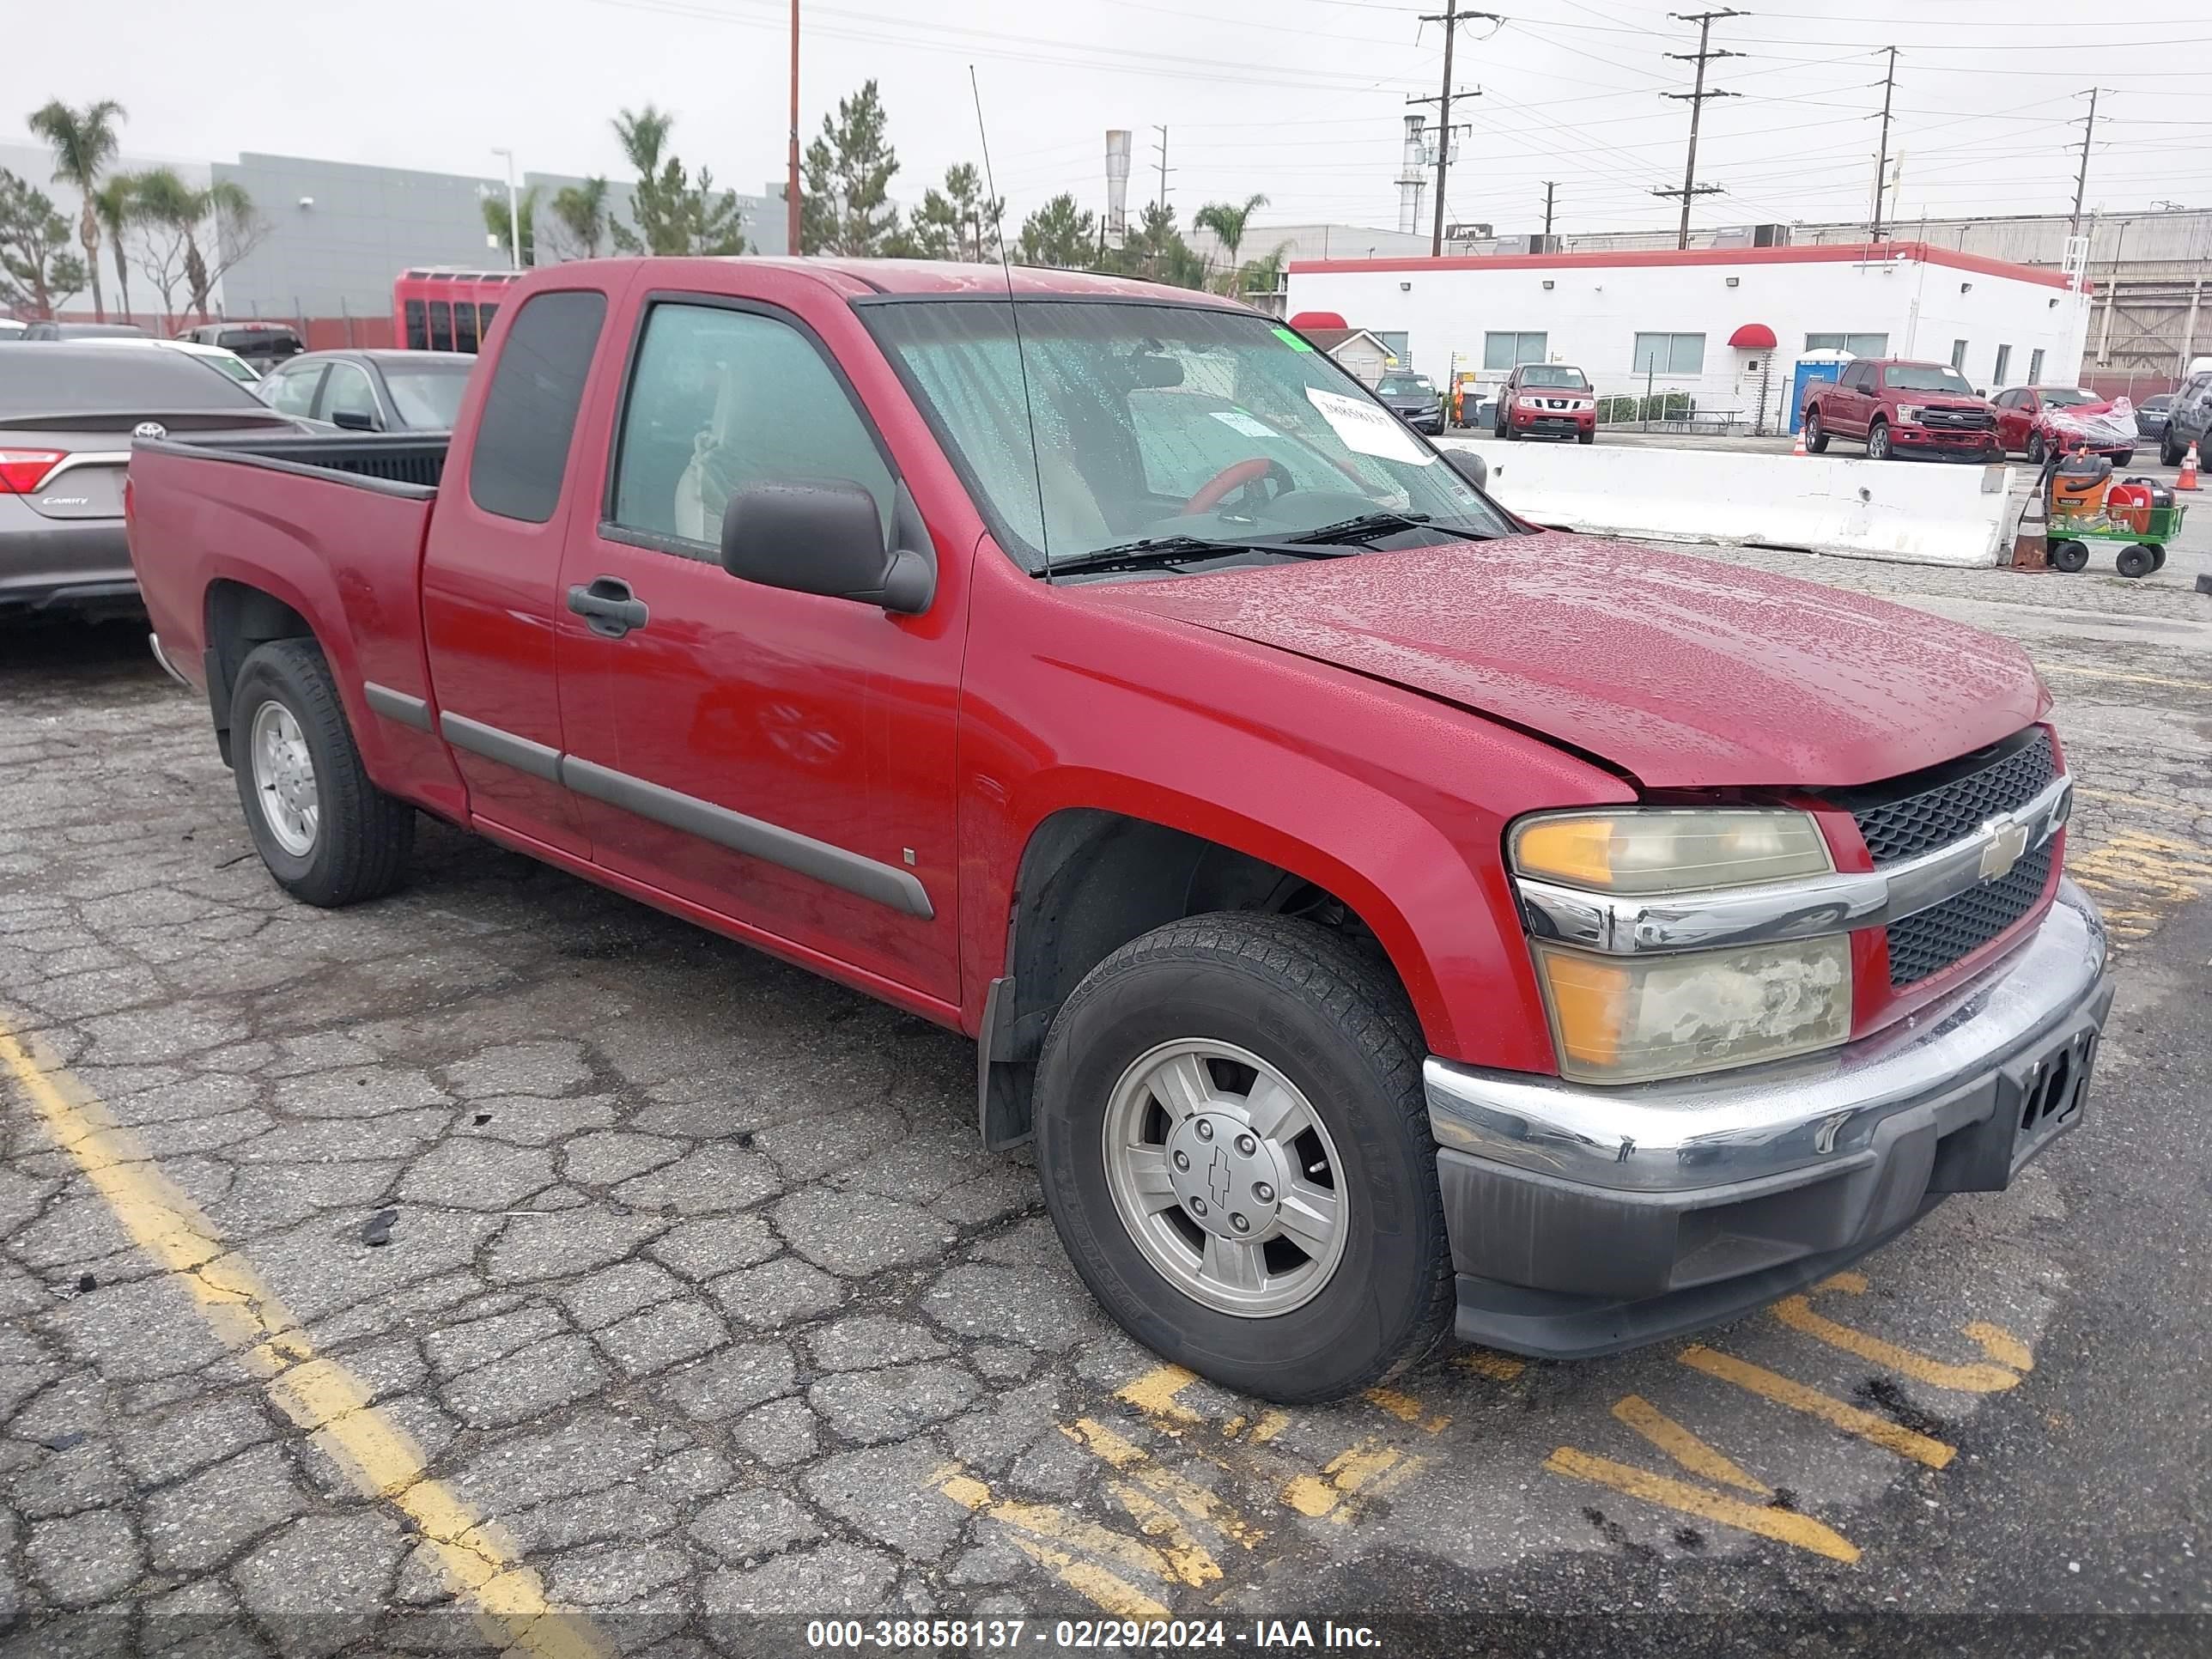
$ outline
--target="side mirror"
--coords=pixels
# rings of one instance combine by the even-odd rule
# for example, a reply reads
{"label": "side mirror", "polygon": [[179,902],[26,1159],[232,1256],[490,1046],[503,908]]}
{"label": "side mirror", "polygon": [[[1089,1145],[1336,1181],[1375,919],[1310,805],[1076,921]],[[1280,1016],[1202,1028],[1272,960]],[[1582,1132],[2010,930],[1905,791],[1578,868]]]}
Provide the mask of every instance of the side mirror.
{"label": "side mirror", "polygon": [[[783,589],[872,604],[899,614],[920,614],[933,599],[936,573],[933,553],[906,545],[886,549],[875,497],[855,482],[835,480],[748,484],[732,494],[722,520],[721,559],[726,570],[739,579]],[[893,528],[900,543],[916,538],[924,550],[930,544],[902,486]]]}
{"label": "side mirror", "polygon": [[1465,481],[1477,489],[1486,490],[1487,465],[1480,454],[1456,447],[1445,449],[1443,453],[1447,465]]}
{"label": "side mirror", "polygon": [[329,418],[333,425],[344,430],[363,432],[371,432],[378,429],[375,417],[370,412],[352,409],[333,410]]}

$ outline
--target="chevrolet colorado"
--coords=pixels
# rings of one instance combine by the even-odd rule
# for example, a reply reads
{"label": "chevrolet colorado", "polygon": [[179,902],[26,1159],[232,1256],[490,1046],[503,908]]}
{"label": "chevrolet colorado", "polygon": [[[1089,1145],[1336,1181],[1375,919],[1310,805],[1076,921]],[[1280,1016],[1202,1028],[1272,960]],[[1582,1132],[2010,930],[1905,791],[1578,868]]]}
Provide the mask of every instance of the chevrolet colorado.
{"label": "chevrolet colorado", "polygon": [[314,905],[372,899],[401,881],[418,810],[797,963],[977,1039],[979,1133],[994,1148],[1033,1137],[1045,1200],[1073,1263],[1112,1316],[1162,1355],[1231,1386],[1286,1402],[1340,1396],[1401,1370],[1446,1334],[1533,1355],[1593,1355],[1702,1326],[1789,1291],[1882,1243],[1954,1192],[1993,1189],[2077,1121],[2110,994],[2096,910],[2060,873],[2070,787],[2041,684],[2020,651],[1963,627],[1814,585],[1524,524],[1301,337],[1226,300],[1090,275],[893,262],[654,258],[568,263],[515,284],[446,438],[141,441],[130,462],[131,548],[163,663],[205,696],[253,839],[276,881]]}

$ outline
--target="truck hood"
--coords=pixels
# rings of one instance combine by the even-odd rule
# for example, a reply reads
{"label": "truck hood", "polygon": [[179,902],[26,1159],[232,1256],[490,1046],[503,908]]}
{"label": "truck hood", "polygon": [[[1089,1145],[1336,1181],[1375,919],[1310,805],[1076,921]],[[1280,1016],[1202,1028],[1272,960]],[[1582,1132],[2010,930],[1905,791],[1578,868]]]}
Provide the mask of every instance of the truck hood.
{"label": "truck hood", "polygon": [[1738,787],[1838,787],[1872,782],[1945,761],[2015,732],[2040,715],[2048,700],[2027,657],[2014,647],[1972,629],[1879,600],[1711,559],[1605,539],[1548,532],[1165,580],[1096,585],[1085,596],[1269,647],[1426,695],[1533,732],[1607,763],[1651,789]]}

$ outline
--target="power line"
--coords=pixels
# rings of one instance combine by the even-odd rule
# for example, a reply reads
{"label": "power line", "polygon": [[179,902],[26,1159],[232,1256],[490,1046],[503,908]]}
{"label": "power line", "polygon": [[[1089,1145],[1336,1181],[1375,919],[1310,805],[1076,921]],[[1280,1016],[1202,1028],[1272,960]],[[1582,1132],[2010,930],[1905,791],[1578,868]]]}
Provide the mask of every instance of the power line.
{"label": "power line", "polygon": [[1697,185],[1694,175],[1702,105],[1708,98],[1738,95],[1731,92],[1706,89],[1705,82],[1706,64],[1714,59],[1743,55],[1739,52],[1709,48],[1710,28],[1713,21],[1745,15],[1731,9],[1695,14],[1669,14],[1680,21],[1696,22],[1699,28],[1698,51],[1694,54],[1667,53],[1668,58],[1697,64],[1694,88],[1690,94],[1668,93],[1660,95],[1691,102],[1691,117],[1683,185],[1679,189],[1656,189],[1651,192],[1657,197],[1680,198],[1681,206],[1678,235],[1678,250],[1686,250],[1692,198],[1720,192],[1721,186]]}
{"label": "power line", "polygon": [[1888,62],[1885,79],[1880,146],[1875,178],[1874,204],[1869,235],[1869,241],[1879,242],[1882,240],[1886,179],[1893,89],[1898,47],[1892,46],[1886,48]]}
{"label": "power line", "polygon": [[1504,20],[1496,14],[1483,12],[1460,13],[1456,0],[1446,0],[1446,11],[1441,15],[1422,14],[1421,22],[1438,21],[1445,27],[1440,93],[1435,97],[1408,98],[1408,104],[1436,103],[1439,106],[1436,168],[1437,175],[1431,257],[1442,258],[1446,211],[1446,184],[1452,140],[1451,105],[1454,96],[1480,96],[1480,88],[1470,93],[1455,93],[1453,84],[1453,60],[1457,27],[1463,21],[1481,19],[1502,24]]}

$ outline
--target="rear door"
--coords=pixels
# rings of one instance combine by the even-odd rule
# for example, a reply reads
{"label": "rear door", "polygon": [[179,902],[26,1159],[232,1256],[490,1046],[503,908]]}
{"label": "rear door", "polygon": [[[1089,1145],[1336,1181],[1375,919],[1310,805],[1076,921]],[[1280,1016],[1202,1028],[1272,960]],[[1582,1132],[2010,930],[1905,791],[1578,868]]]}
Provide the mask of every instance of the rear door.
{"label": "rear door", "polygon": [[611,298],[608,289],[580,278],[574,286],[541,290],[522,303],[479,404],[465,410],[431,523],[422,583],[424,632],[441,729],[468,787],[471,817],[487,829],[573,859],[588,858],[588,841],[557,770],[563,736],[554,666],[558,590],[566,505],[572,496],[570,452],[583,399],[591,392]]}

